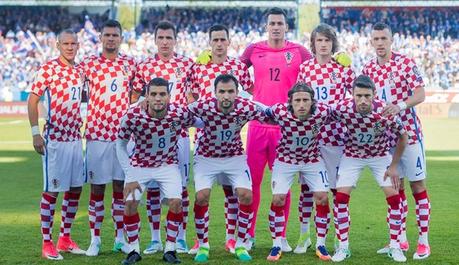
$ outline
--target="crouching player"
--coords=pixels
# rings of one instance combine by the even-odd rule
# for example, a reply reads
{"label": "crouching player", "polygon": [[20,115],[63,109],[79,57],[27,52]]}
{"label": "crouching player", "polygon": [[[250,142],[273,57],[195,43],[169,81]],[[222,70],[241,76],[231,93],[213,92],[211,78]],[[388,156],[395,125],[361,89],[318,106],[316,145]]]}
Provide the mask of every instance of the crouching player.
{"label": "crouching player", "polygon": [[196,231],[199,244],[199,248],[194,260],[198,262],[206,262],[209,257],[209,244],[208,240],[209,214],[208,210],[211,188],[215,180],[221,176],[227,179],[231,186],[235,188],[239,203],[237,229],[237,236],[235,248],[235,254],[240,261],[248,261],[252,259],[244,246],[248,239],[248,233],[253,215],[252,202],[252,181],[243,147],[240,133],[243,126],[250,120],[268,121],[263,109],[247,99],[237,97],[238,91],[238,81],[233,75],[223,74],[214,80],[215,96],[190,104],[189,109],[204,123],[204,129],[198,133],[194,161],[194,178],[196,193],[196,198],[194,207]]}
{"label": "crouching player", "polygon": [[270,262],[280,260],[282,244],[282,232],[285,226],[284,207],[286,196],[294,180],[295,174],[299,173],[303,179],[302,183],[306,183],[314,195],[316,206],[316,213],[315,220],[317,236],[316,253],[321,260],[330,260],[331,258],[325,246],[325,240],[329,225],[330,213],[327,194],[329,189],[326,167],[320,155],[318,144],[318,136],[320,128],[330,119],[330,112],[327,105],[315,102],[313,89],[309,87],[304,83],[296,83],[288,93],[288,104],[276,104],[266,111],[280,127],[282,136],[276,151],[277,155],[274,163],[271,184],[273,195],[269,216],[269,225],[273,242],[273,246],[267,258]]}
{"label": "crouching player", "polygon": [[[146,107],[139,106],[131,108],[123,118],[119,132],[116,147],[118,158],[126,175],[124,197],[126,203],[124,215],[124,223],[131,251],[122,264],[133,264],[141,260],[139,242],[139,235],[140,219],[137,209],[140,198],[147,185],[152,181],[156,181],[161,191],[168,200],[169,210],[166,220],[166,243],[163,258],[167,263],[180,263],[180,260],[176,257],[175,246],[177,234],[183,218],[181,203],[181,177],[177,160],[177,142],[183,129],[194,124],[193,116],[186,107],[181,107],[175,104],[169,104],[170,95],[168,89],[168,82],[161,78],[153,78],[146,87]],[[133,155],[129,159],[127,147],[132,134],[135,144]]]}
{"label": "crouching player", "polygon": [[[375,99],[375,84],[368,76],[360,75],[353,84],[353,98],[344,100],[337,104],[332,110],[332,116],[339,120],[347,127],[348,138],[345,144],[344,154],[340,163],[337,181],[337,191],[334,208],[335,228],[339,242],[339,246],[332,258],[333,261],[338,262],[350,257],[348,234],[350,226],[349,201],[352,188],[356,186],[361,172],[365,166],[369,167],[379,185],[385,194],[390,211],[387,219],[390,229],[390,250],[388,254],[394,261],[405,262],[406,258],[400,248],[398,237],[401,227],[401,212],[400,199],[398,191],[400,183],[397,167],[407,142],[407,134],[400,120],[395,117],[383,117],[384,102]],[[398,140],[393,156],[389,156],[390,142],[389,135],[398,135]]]}

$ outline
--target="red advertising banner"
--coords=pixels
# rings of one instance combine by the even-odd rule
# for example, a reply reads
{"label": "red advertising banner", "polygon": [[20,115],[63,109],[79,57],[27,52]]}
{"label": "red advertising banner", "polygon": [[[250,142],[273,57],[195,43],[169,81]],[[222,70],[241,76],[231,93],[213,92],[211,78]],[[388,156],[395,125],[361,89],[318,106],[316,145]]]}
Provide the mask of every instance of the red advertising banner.
{"label": "red advertising banner", "polygon": [[0,102],[0,117],[14,117],[27,116],[27,102]]}
{"label": "red advertising banner", "polygon": [[436,90],[434,91],[426,91],[426,98],[424,102],[416,107],[418,115],[422,117],[429,118],[459,118],[459,91],[450,91]]}

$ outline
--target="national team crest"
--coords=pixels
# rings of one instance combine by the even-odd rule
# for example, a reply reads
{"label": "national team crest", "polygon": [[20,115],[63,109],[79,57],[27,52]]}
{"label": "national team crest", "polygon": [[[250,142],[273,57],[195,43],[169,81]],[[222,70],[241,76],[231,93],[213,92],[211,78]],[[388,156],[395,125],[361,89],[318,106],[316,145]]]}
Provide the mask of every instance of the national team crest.
{"label": "national team crest", "polygon": [[284,54],[287,64],[290,64],[291,63],[294,56],[293,53],[292,53],[289,51],[288,51]]}
{"label": "national team crest", "polygon": [[312,131],[313,135],[317,135],[319,132],[319,128],[318,124],[314,124],[312,127]]}
{"label": "national team crest", "polygon": [[236,116],[235,119],[235,123],[239,126],[243,125],[242,124],[242,121],[240,117]]}
{"label": "national team crest", "polygon": [[338,73],[336,72],[332,72],[331,74],[331,78],[333,82],[337,82],[338,77]]}
{"label": "national team crest", "polygon": [[60,183],[58,179],[52,179],[52,184],[54,188],[58,188]]}
{"label": "national team crest", "polygon": [[180,78],[182,75],[184,71],[180,68],[175,68],[175,74],[177,78]]}
{"label": "national team crest", "polygon": [[393,72],[389,72],[389,79],[392,81],[394,81],[394,77]]}
{"label": "national team crest", "polygon": [[380,121],[376,121],[373,127],[373,128],[375,132],[375,134],[380,134],[384,132],[385,130],[382,125]]}
{"label": "national team crest", "polygon": [[416,80],[421,81],[422,81],[421,73],[420,72],[417,66],[415,66],[411,69],[413,69],[413,73],[415,74],[416,78]]}
{"label": "national team crest", "polygon": [[176,131],[180,129],[180,122],[178,121],[172,121],[171,126],[171,130],[172,130]]}
{"label": "national team crest", "polygon": [[124,75],[127,76],[128,76],[129,71],[129,67],[127,65],[123,65],[122,70]]}

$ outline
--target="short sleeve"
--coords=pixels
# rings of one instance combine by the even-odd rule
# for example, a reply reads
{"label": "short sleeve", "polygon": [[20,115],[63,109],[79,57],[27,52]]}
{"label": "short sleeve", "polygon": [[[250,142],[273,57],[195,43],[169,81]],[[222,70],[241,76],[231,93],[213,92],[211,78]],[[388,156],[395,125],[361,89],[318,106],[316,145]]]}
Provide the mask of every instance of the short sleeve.
{"label": "short sleeve", "polygon": [[42,96],[44,93],[46,89],[48,89],[53,72],[52,68],[47,65],[43,65],[45,66],[40,67],[34,78],[31,88],[31,92],[37,95],[38,96]]}
{"label": "short sleeve", "polygon": [[129,141],[132,133],[133,131],[132,124],[132,120],[133,116],[132,114],[128,112],[128,113],[124,115],[121,121],[118,133],[118,138],[124,140]]}

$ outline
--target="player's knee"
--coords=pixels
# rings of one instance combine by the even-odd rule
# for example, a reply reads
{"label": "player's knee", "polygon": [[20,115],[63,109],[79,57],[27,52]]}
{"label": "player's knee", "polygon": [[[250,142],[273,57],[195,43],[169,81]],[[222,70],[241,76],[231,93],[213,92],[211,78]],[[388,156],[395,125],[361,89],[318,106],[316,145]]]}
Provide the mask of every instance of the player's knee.
{"label": "player's knee", "polygon": [[285,204],[286,199],[286,195],[284,194],[277,194],[273,196],[273,204],[276,206],[284,206]]}
{"label": "player's knee", "polygon": [[425,184],[423,180],[418,180],[420,181],[416,181],[410,182],[410,184],[412,191],[413,194],[417,194],[424,191],[426,189]]}
{"label": "player's knee", "polygon": [[125,207],[124,211],[125,215],[130,216],[135,215],[133,214],[137,213],[138,201],[131,200],[127,200],[125,203]]}
{"label": "player's knee", "polygon": [[123,192],[124,188],[124,181],[114,180],[113,181],[113,191],[116,192]]}
{"label": "player's knee", "polygon": [[196,194],[196,203],[201,206],[208,205],[209,201],[209,194],[207,192],[203,191],[198,191]]}
{"label": "player's knee", "polygon": [[328,205],[328,194],[325,192],[318,192],[314,194],[315,199],[315,203],[318,205]]}
{"label": "player's knee", "polygon": [[81,193],[82,189],[82,187],[70,187],[69,192],[74,193]]}
{"label": "player's knee", "polygon": [[92,184],[91,187],[91,193],[98,195],[103,195],[105,191],[105,184]]}
{"label": "player's knee", "polygon": [[168,199],[169,205],[169,210],[174,213],[178,213],[181,212],[181,208],[182,202],[181,204],[181,199],[175,198],[171,199]]}
{"label": "player's knee", "polygon": [[252,191],[248,189],[237,189],[238,199],[241,204],[248,205],[252,203]]}

